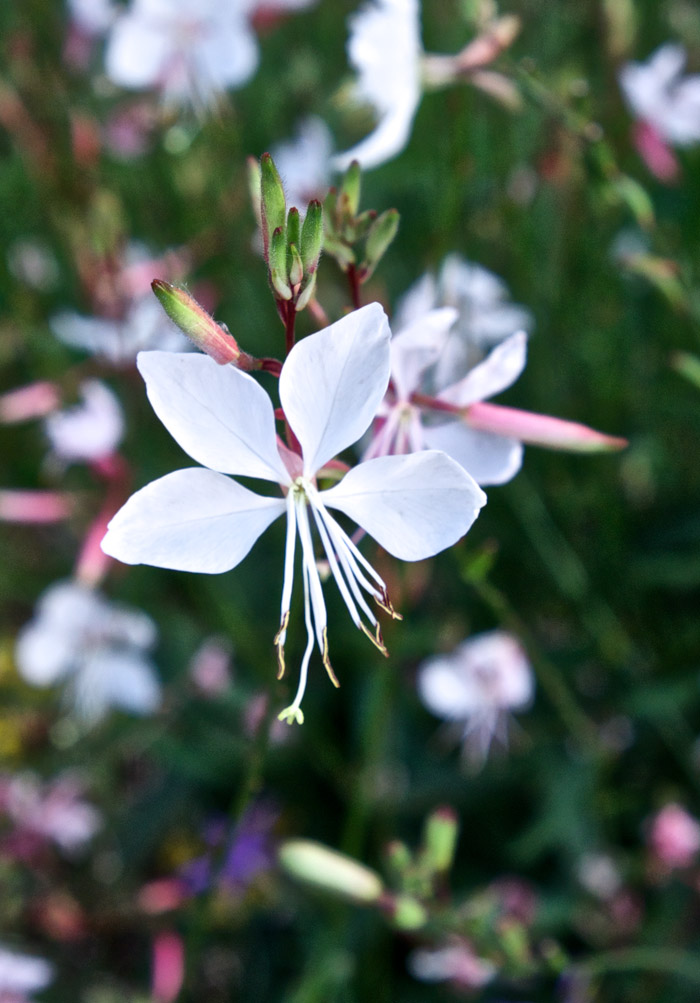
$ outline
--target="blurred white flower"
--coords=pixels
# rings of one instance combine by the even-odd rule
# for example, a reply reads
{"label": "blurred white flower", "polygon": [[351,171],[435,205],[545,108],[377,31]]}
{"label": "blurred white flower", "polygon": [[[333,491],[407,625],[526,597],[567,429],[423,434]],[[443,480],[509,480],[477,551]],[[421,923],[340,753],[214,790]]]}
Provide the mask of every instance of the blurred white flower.
{"label": "blurred white flower", "polygon": [[352,91],[354,101],[359,104],[369,104],[377,113],[378,123],[373,132],[353,148],[333,158],[333,167],[342,171],[354,160],[358,160],[363,168],[368,169],[383,163],[398,154],[406,145],[421,95],[421,59],[423,52],[420,35],[420,10],[418,0],[373,0],[350,18],[350,36],[347,47],[349,61],[358,74]]}
{"label": "blurred white flower", "polygon": [[492,963],[479,957],[465,940],[456,938],[446,945],[435,948],[416,949],[408,956],[407,967],[414,978],[426,982],[449,982],[462,989],[479,989],[492,980],[496,973],[496,968]]}
{"label": "blurred white flower", "polygon": [[124,430],[124,417],[118,398],[104,383],[90,379],[81,385],[82,403],[50,414],[45,420],[45,430],[53,452],[58,459],[68,462],[89,462],[99,460],[113,454],[121,441]]}
{"label": "blurred white flower", "polygon": [[327,194],[330,182],[330,160],[332,149],[332,140],[330,132],[324,121],[318,117],[312,115],[301,122],[292,141],[280,144],[271,149],[271,154],[284,186],[288,206],[295,206],[303,214],[311,198],[323,200]]}
{"label": "blurred white flower", "polygon": [[457,310],[457,318],[439,361],[435,379],[442,385],[460,378],[481,358],[486,350],[518,331],[531,331],[533,324],[532,316],[527,309],[510,301],[507,287],[503,281],[487,269],[466,260],[456,253],[446,257],[437,276],[427,273],[413,285],[398,303],[395,321],[398,330],[418,320],[420,316],[437,307],[452,307]]}
{"label": "blurred white flower", "polygon": [[90,36],[103,34],[111,25],[117,13],[118,9],[112,0],[68,0],[68,8],[70,16],[75,25],[85,34]]}
{"label": "blurred white flower", "polygon": [[166,101],[204,108],[226,89],[243,86],[254,73],[258,64],[257,40],[249,21],[255,0],[132,0],[131,4],[115,21],[108,39],[105,59],[107,76],[116,84],[129,89],[160,89]]}
{"label": "blurred white flower", "polygon": [[18,953],[0,946],[0,1001],[6,1000],[10,1003],[28,1003],[29,995],[46,988],[53,979],[53,967],[43,959]]}
{"label": "blurred white flower", "polygon": [[138,714],[150,714],[159,707],[161,699],[160,687],[153,667],[146,654],[156,640],[156,628],[152,620],[143,612],[111,602],[93,589],[71,581],[53,584],[40,598],[34,619],[21,630],[17,639],[15,654],[18,671],[27,682],[36,686],[48,686],[63,682],[67,683],[67,695],[77,715],[91,725],[104,716],[111,706]]}
{"label": "blurred white flower", "polygon": [[465,750],[478,764],[485,759],[494,737],[504,744],[507,740],[507,720],[509,711],[525,708],[532,700],[534,689],[533,673],[525,653],[516,638],[505,632],[497,630],[477,635],[463,642],[451,654],[435,656],[422,663],[418,670],[417,685],[419,696],[425,705],[433,714],[446,720],[463,723]]}
{"label": "blurred white flower", "polygon": [[158,349],[168,351],[185,351],[191,346],[183,334],[169,321],[157,300],[150,292],[146,295],[133,301],[122,320],[94,317],[86,317],[73,312],[62,312],[51,318],[50,325],[53,332],[61,341],[72,347],[84,349],[116,366],[133,364],[139,351],[145,349]]}
{"label": "blurred white flower", "polygon": [[686,146],[700,141],[700,75],[681,77],[687,54],[682,46],[668,43],[656,50],[646,63],[628,63],[621,69],[619,79],[625,97],[635,116],[651,125],[665,141],[676,146]]}
{"label": "blurred white flower", "polygon": [[75,775],[65,774],[44,784],[35,774],[22,773],[8,779],[0,784],[0,804],[18,827],[52,841],[61,849],[70,852],[78,849],[90,840],[101,826],[101,819],[97,810],[82,799],[82,787]]}

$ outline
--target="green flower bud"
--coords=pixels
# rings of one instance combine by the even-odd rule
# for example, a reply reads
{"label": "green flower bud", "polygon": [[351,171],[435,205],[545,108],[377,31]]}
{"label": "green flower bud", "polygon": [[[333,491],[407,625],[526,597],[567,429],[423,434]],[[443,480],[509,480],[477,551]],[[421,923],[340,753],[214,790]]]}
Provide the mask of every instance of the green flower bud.
{"label": "green flower bud", "polygon": [[396,235],[400,219],[398,211],[394,209],[390,209],[381,214],[373,223],[368,232],[365,250],[365,260],[361,267],[362,280],[364,281],[369,278]]}
{"label": "green flower bud", "polygon": [[301,234],[301,224],[299,210],[295,207],[291,207],[287,217],[287,226],[286,237],[288,246],[294,244],[297,248],[300,246]]}
{"label": "green flower bud", "polygon": [[333,257],[345,272],[351,265],[355,264],[356,259],[353,250],[343,242],[330,236],[327,232],[324,235],[324,251]]}
{"label": "green flower bud", "polygon": [[361,171],[359,162],[355,160],[348,167],[342,180],[339,193],[339,201],[341,212],[345,215],[354,218],[357,214],[359,208],[361,191]]}
{"label": "green flower bud", "polygon": [[273,232],[278,228],[284,229],[285,224],[286,202],[285,195],[281,180],[273,161],[269,153],[265,153],[261,158],[260,164],[261,178],[261,216],[263,223],[263,239],[266,250],[272,238]]}
{"label": "green flower bud", "polygon": [[415,931],[423,927],[428,921],[428,913],[422,904],[416,899],[407,895],[400,895],[392,900],[389,909],[390,916],[395,926],[402,931]]}
{"label": "green flower bud", "polygon": [[272,233],[269,247],[268,260],[270,275],[270,280],[277,295],[281,298],[287,300],[291,299],[293,294],[287,280],[287,250],[284,229],[278,226]]}
{"label": "green flower bud", "polygon": [[289,244],[287,252],[287,264],[289,281],[292,287],[298,287],[301,283],[304,276],[304,271],[301,257],[295,244]]}
{"label": "green flower bud", "polygon": [[305,272],[309,274],[316,272],[323,244],[323,208],[319,200],[312,200],[308,206],[301,233],[301,258]]}
{"label": "green flower bud", "polygon": [[427,818],[425,825],[423,843],[423,860],[431,874],[448,872],[453,862],[458,832],[458,820],[453,810],[446,806],[438,809]]}
{"label": "green flower bud", "polygon": [[284,843],[279,850],[278,858],[281,866],[291,876],[317,888],[322,889],[358,903],[372,904],[378,901],[382,893],[383,887],[380,877],[373,871],[353,859],[316,842],[308,840],[291,840]]}
{"label": "green flower bud", "polygon": [[261,171],[259,162],[252,157],[247,158],[247,167],[249,194],[258,227],[262,232],[261,180]]}

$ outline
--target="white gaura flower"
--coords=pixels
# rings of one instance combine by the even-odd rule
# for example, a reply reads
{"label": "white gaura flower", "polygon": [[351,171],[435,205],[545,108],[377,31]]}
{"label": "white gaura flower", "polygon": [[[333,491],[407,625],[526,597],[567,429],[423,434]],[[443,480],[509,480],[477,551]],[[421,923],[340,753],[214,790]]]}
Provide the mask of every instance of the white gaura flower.
{"label": "white gaura flower", "polygon": [[115,21],[108,40],[105,59],[107,76],[117,85],[132,89],[159,88],[167,101],[206,107],[223,91],[242,86],[255,72],[258,62],[257,40],[248,18],[255,5],[254,0],[133,0],[127,10]]}
{"label": "white gaura flower", "polygon": [[629,63],[622,67],[619,78],[624,95],[635,116],[652,127],[662,139],[674,146],[687,146],[700,141],[700,75],[681,77],[687,56],[682,46],[669,43],[656,50],[646,63]]}
{"label": "white gaura flower", "polygon": [[378,124],[374,131],[352,149],[335,157],[332,165],[339,170],[345,170],[353,160],[358,160],[363,168],[368,169],[385,162],[400,152],[407,142],[421,95],[421,60],[423,53],[420,34],[420,9],[418,0],[373,0],[351,18],[348,58],[358,75],[352,91],[355,102],[368,104],[377,112]]}
{"label": "white gaura flower", "polygon": [[506,741],[507,716],[509,711],[526,707],[532,700],[534,685],[532,669],[524,651],[516,638],[505,632],[496,630],[478,635],[465,641],[450,654],[430,658],[419,666],[417,684],[421,700],[432,713],[446,720],[462,723],[466,748],[479,763],[485,759],[494,735],[502,742]]}
{"label": "white gaura flower", "polygon": [[[463,379],[438,390],[434,398],[420,393],[424,384],[432,382],[427,375],[447,343],[457,314],[449,308],[432,311],[396,334],[391,343],[391,384],[379,412],[373,436],[365,453],[365,458],[412,452],[429,448],[442,450],[464,467],[478,483],[485,485],[505,483],[517,473],[522,463],[523,442],[514,435],[482,430],[479,424],[481,402],[512,385],[523,370],[526,359],[526,336],[524,332],[517,333],[495,348],[485,360],[471,370]],[[442,405],[456,410],[440,410]],[[486,416],[494,419],[490,409]]]}
{"label": "white gaura flower", "polygon": [[0,945],[0,1000],[8,999],[12,1003],[24,1003],[30,994],[40,991],[48,986],[53,978],[53,967],[43,959],[19,953],[8,949]]}
{"label": "white gaura flower", "polygon": [[122,439],[124,428],[124,417],[118,398],[105,384],[97,380],[89,380],[81,385],[81,403],[62,410],[57,410],[46,418],[44,427],[54,455],[65,462],[89,462],[99,460],[113,454]]}
{"label": "white gaura flower", "polygon": [[[266,392],[249,375],[197,354],[142,353],[138,361],[154,411],[186,452],[207,469],[189,468],[169,474],[138,491],[114,517],[102,545],[106,553],[128,564],[143,563],[190,572],[219,573],[236,567],[271,522],[286,513],[287,524],[280,627],[275,639],[281,676],[284,670],[284,647],[289,620],[297,536],[300,541],[307,641],[296,699],[279,718],[302,723],[301,705],[311,653],[316,642],[331,680],[338,685],[329,660],[326,609],[312,542],[312,523],[316,528],[328,565],[355,625],[386,654],[378,622],[366,598],[393,614],[384,583],[328,509],[337,509],[359,524],[393,556],[410,561],[427,558],[450,546],[468,530],[486,499],[476,483],[445,454],[432,451],[401,457],[381,457],[354,467],[331,489],[319,490],[316,480],[323,467],[365,433],[383,397],[389,378],[389,326],[381,306],[373,303],[297,343],[286,360],[279,379],[280,400],[287,422],[300,447],[301,456],[277,443],[273,405]],[[255,477],[280,485],[285,497],[264,497],[247,489],[225,474]]]}
{"label": "white gaura flower", "polygon": [[93,589],[69,580],[52,585],[40,598],[34,619],[19,632],[15,650],[15,657],[19,674],[31,685],[48,686],[63,682],[67,684],[66,696],[74,706],[76,714],[88,724],[95,724],[112,706],[137,714],[150,714],[160,706],[160,687],[153,667],[146,653],[155,643],[156,629],[152,620],[143,612],[111,602]]}
{"label": "white gaura flower", "polygon": [[64,344],[88,351],[115,366],[125,366],[133,363],[139,351],[149,349],[181,352],[187,349],[189,343],[185,337],[167,318],[157,300],[149,291],[148,295],[138,298],[130,304],[123,318],[118,320],[98,317],[88,317],[72,312],[62,312],[51,318],[50,325],[53,332]]}

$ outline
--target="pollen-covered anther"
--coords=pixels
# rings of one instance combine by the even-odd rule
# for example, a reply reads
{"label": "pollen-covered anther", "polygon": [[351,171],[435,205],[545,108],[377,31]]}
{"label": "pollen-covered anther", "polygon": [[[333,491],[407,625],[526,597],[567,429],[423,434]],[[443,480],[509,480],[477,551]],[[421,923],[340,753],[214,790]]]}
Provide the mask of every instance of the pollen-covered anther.
{"label": "pollen-covered anther", "polygon": [[397,620],[402,620],[404,617],[395,610],[388,596],[386,589],[383,589],[379,596],[374,596],[377,605],[394,619]]}
{"label": "pollen-covered anther", "polygon": [[389,657],[389,653],[384,643],[379,624],[377,622],[374,634],[362,621],[359,625],[363,632],[383,655],[388,658]]}
{"label": "pollen-covered anther", "polygon": [[289,621],[290,612],[288,609],[284,614],[282,618],[279,630],[275,635],[273,643],[276,649],[278,666],[277,680],[282,679],[285,671],[284,646],[286,638],[286,633]]}
{"label": "pollen-covered anther", "polygon": [[323,664],[333,685],[337,688],[339,688],[340,684],[330,662],[327,635],[327,628],[324,628],[322,634],[323,645],[322,650],[322,658]]}

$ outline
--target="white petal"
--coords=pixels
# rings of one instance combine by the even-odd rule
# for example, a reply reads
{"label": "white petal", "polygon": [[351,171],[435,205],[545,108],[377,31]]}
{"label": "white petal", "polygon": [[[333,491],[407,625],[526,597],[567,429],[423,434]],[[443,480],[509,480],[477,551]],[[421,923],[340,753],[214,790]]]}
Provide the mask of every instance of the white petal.
{"label": "white petal", "polygon": [[111,455],[120,443],[124,429],[123,413],[118,398],[106,385],[97,380],[90,380],[81,385],[82,403],[47,416],[45,428],[53,450],[59,457],[67,461],[93,461]]}
{"label": "white petal", "polygon": [[436,716],[449,720],[463,720],[473,713],[479,705],[478,694],[469,678],[459,673],[453,659],[449,657],[437,657],[422,664],[417,675],[417,687],[420,698],[426,707]]}
{"label": "white petal", "polygon": [[409,138],[418,102],[417,99],[413,104],[403,103],[394,113],[383,116],[377,126],[367,137],[350,149],[333,157],[331,162],[335,171],[345,171],[353,160],[357,160],[363,169],[368,170],[387,162],[403,150]]}
{"label": "white petal", "polygon": [[391,374],[399,399],[406,400],[412,392],[419,388],[424,371],[437,360],[443,350],[451,329],[458,317],[458,313],[455,309],[447,307],[430,311],[397,332],[391,340]]}
{"label": "white petal", "polygon": [[135,14],[125,14],[115,24],[110,35],[105,55],[105,64],[107,76],[115,83],[123,87],[139,89],[157,86],[169,58],[173,54],[171,39],[168,32],[155,22]]}
{"label": "white petal", "polygon": [[195,65],[198,77],[209,91],[215,93],[230,87],[242,86],[254,73],[258,64],[258,48],[256,36],[249,27],[247,21],[241,17],[236,17],[231,20],[217,19],[210,24],[206,32],[193,53]]}
{"label": "white petal", "polygon": [[339,484],[321,494],[324,503],[343,512],[365,529],[378,543],[394,556],[403,560],[419,560],[432,556],[454,543],[466,533],[487,498],[472,478],[457,464],[442,452],[425,451],[404,456],[385,456],[367,461],[350,470]]}
{"label": "white petal", "polygon": [[302,447],[305,476],[312,477],[327,462],[359,439],[368,428],[380,405],[388,384],[390,368],[390,327],[380,304],[372,303],[350,314],[328,327],[303,339],[292,350],[283,367],[279,382],[280,399],[286,416]]}
{"label": "white petal", "polygon": [[181,447],[197,462],[219,472],[255,477],[286,484],[289,477],[277,450],[273,406],[266,392],[251,377],[232,367],[219,365],[207,356],[194,353],[144,352],[139,354],[137,364],[146,382],[148,397],[157,415]]}
{"label": "white petal", "polygon": [[423,436],[427,445],[432,448],[442,450],[459,464],[481,485],[490,485],[507,483],[518,472],[522,464],[523,450],[522,443],[515,439],[471,429],[458,419],[438,426],[423,426]]}
{"label": "white petal", "polygon": [[497,346],[484,361],[473,368],[463,379],[439,393],[440,398],[453,404],[463,407],[475,402],[487,399],[512,385],[522,372],[526,362],[526,348],[527,336],[521,330]]}
{"label": "white petal", "polygon": [[98,318],[86,317],[70,312],[62,312],[50,318],[50,326],[53,332],[63,343],[73,347],[84,349],[93,354],[101,354],[111,359],[113,349],[119,338],[120,325],[115,321]]}
{"label": "white petal", "polygon": [[104,699],[106,706],[113,706],[137,714],[151,714],[159,708],[161,701],[161,688],[153,666],[136,652],[128,651],[123,652],[109,651],[101,654],[92,667],[101,674]]}
{"label": "white petal", "polygon": [[191,468],[174,472],[148,485],[133,495],[112,520],[102,544],[104,552],[127,564],[141,563],[177,570],[207,573],[221,573],[234,567],[244,558],[260,535],[286,509],[283,499],[261,497],[228,478],[208,470]]}
{"label": "white petal", "polygon": [[17,953],[0,947],[0,993],[17,994],[22,995],[39,991],[46,987],[51,981],[53,977],[53,967],[43,959]]}
{"label": "white petal", "polygon": [[18,672],[26,682],[36,686],[50,686],[71,672],[77,654],[75,641],[64,631],[55,629],[53,625],[36,619],[19,631],[15,649],[15,660]]}

